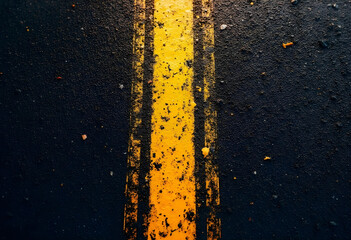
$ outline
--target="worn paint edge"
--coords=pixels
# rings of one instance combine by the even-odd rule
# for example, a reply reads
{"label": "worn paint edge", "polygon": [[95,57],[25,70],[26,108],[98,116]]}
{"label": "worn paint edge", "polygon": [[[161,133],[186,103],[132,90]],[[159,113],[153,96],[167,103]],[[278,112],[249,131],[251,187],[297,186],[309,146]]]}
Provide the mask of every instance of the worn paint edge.
{"label": "worn paint edge", "polygon": [[139,198],[138,190],[139,188],[140,161],[141,155],[141,136],[140,129],[142,125],[143,90],[144,66],[144,55],[145,33],[145,0],[135,0],[134,3],[133,39],[133,56],[132,65],[133,73],[131,87],[130,127],[129,140],[128,145],[127,168],[125,195],[126,201],[124,211],[124,221],[123,228],[128,240],[133,240],[137,239],[138,204]]}
{"label": "worn paint edge", "polygon": [[197,240],[206,240],[207,225],[206,220],[207,216],[206,197],[206,189],[205,182],[206,184],[205,166],[202,151],[205,137],[204,126],[205,119],[204,114],[204,93],[203,58],[203,44],[202,37],[203,33],[202,24],[202,0],[193,0],[194,10],[193,15],[194,26],[193,24],[194,40],[194,81],[193,86],[195,102],[196,102],[195,117],[195,136],[194,140],[195,146],[195,158],[196,196],[196,222]]}
{"label": "worn paint edge", "polygon": [[204,99],[205,105],[204,109],[205,121],[204,125],[205,133],[205,147],[210,148],[210,153],[206,158],[205,164],[206,184],[206,206],[210,209],[207,218],[207,240],[216,240],[221,238],[221,219],[217,216],[220,203],[219,182],[219,177],[218,166],[216,162],[217,138],[217,113],[215,103],[215,86],[216,82],[215,77],[215,58],[214,51],[215,47],[214,28],[214,4],[213,0],[202,0],[203,41],[203,52],[204,82]]}

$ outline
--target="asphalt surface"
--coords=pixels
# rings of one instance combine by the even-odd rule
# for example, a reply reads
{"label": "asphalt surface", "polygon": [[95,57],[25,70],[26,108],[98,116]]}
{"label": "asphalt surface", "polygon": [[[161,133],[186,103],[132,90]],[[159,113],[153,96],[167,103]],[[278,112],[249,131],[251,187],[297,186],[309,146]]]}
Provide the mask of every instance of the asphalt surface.
{"label": "asphalt surface", "polygon": [[[351,105],[351,1],[301,0],[295,5],[288,1],[256,1],[227,1],[215,1],[216,64],[219,140],[218,163],[220,171],[222,239],[351,239],[351,167]],[[106,1],[2,0],[0,4],[0,58],[0,157],[1,161],[0,200],[0,239],[124,239],[122,228],[128,134],[132,53],[133,1],[127,0]],[[282,43],[291,42],[295,44],[284,49]],[[87,134],[87,139],[83,142],[81,134]],[[228,25],[224,30],[219,30],[222,24]],[[272,157],[268,162],[263,160],[265,156]]]}

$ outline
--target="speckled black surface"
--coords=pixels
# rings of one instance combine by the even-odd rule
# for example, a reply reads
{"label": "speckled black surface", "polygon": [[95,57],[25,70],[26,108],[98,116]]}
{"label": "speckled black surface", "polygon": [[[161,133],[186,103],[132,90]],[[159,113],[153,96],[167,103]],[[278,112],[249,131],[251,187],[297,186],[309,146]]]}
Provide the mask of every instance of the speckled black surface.
{"label": "speckled black surface", "polygon": [[[221,172],[221,192],[223,212],[223,239],[351,239],[350,169],[351,151],[351,95],[351,17],[351,1],[337,1],[338,9],[327,5],[336,3],[331,1],[300,1],[296,6],[287,1],[255,1],[251,7],[246,0],[233,1],[217,2],[216,68],[219,97],[224,100],[219,112],[219,160]],[[285,49],[281,45],[292,40],[294,45]],[[329,48],[321,48],[319,41],[327,41]],[[227,30],[219,31],[220,24],[228,24]],[[272,161],[263,161],[264,156],[272,156]]]}
{"label": "speckled black surface", "polygon": [[[351,2],[346,0],[335,2],[323,0],[301,0],[296,6],[287,1],[255,1],[253,6],[246,0],[216,1],[216,64],[219,123],[218,159],[221,175],[222,239],[351,239],[350,163],[351,155],[351,68]],[[0,176],[0,239],[122,239],[124,182],[125,180],[132,51],[132,0],[103,1],[1,0],[0,5],[0,73],[0,157],[1,161]],[[293,41],[294,45],[284,49],[281,43]],[[220,31],[220,24],[228,24],[227,29]],[[81,134],[87,134],[88,140],[81,141]],[[264,156],[272,156],[272,161],[263,161]]]}
{"label": "speckled black surface", "polygon": [[[12,1],[1,1],[1,73],[0,85],[1,97],[1,131],[1,229],[0,239],[120,239],[122,235],[123,217],[123,201],[128,133],[129,99],[131,72],[131,40],[132,14],[125,9],[131,9],[132,1],[79,1],[72,10],[72,1]],[[87,141],[82,141],[81,134],[87,134]],[[124,84],[124,88],[120,89],[120,84]],[[55,78],[61,76],[61,81]],[[30,31],[26,32],[26,25]]]}

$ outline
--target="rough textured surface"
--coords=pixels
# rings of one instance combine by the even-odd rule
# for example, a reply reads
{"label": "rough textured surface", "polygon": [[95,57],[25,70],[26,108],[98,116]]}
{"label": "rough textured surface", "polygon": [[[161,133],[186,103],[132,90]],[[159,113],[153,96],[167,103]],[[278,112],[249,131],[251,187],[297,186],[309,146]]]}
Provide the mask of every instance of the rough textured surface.
{"label": "rough textured surface", "polygon": [[[351,4],[349,0],[335,2],[324,0],[302,0],[293,5],[290,0],[261,1],[233,0],[219,0],[215,2],[216,64],[219,140],[218,140],[223,239],[349,239],[351,234],[350,182],[351,132],[350,118],[351,88],[351,47]],[[128,134],[130,87],[132,63],[132,0],[103,1],[1,0],[0,5],[0,73],[0,176],[0,239],[122,239],[124,191]],[[282,43],[294,42],[284,50]],[[81,134],[87,134],[87,139],[83,142]],[[270,156],[271,160],[264,161],[264,156]]]}
{"label": "rough textured surface", "polygon": [[[223,102],[219,108],[219,166],[221,173],[221,194],[223,239],[350,239],[351,224],[350,183],[351,130],[350,119],[351,88],[350,81],[351,50],[350,46],[351,36],[351,5],[350,1],[338,1],[338,10],[329,5],[333,1],[301,1],[296,6],[287,1],[254,1],[253,7],[245,0],[216,2],[216,71],[218,87],[217,92]],[[294,45],[284,49],[281,44],[293,41]],[[329,48],[323,48],[318,41],[327,41]],[[222,24],[229,25],[225,30],[219,30]],[[263,160],[266,155],[272,157],[270,161]]]}
{"label": "rough textured surface", "polygon": [[[1,239],[118,239],[122,236],[124,187],[126,172],[126,154],[127,150],[131,69],[132,39],[132,14],[126,10],[132,7],[131,1],[81,1],[72,9],[72,1],[10,1],[1,1],[1,42],[0,111],[1,166],[0,197]],[[87,134],[87,139],[83,142],[81,134]]]}

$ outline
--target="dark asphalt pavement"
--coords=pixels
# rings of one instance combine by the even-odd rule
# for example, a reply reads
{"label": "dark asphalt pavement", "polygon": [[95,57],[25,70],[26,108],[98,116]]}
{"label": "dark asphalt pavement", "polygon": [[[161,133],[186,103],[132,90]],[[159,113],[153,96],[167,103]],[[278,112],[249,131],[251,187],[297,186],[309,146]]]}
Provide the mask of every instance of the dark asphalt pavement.
{"label": "dark asphalt pavement", "polygon": [[[219,140],[218,163],[220,171],[222,240],[275,239],[351,239],[351,44],[351,0],[301,0],[294,6],[289,0],[279,1],[257,0],[252,6],[248,0],[219,0],[215,2],[216,66]],[[129,120],[130,93],[132,54],[133,0],[90,0],[86,1],[50,0],[0,0],[0,161],[0,239],[90,239],[124,239],[122,228]],[[294,42],[293,46],[283,48],[281,43]],[[86,134],[88,138],[83,142],[81,134]],[[264,161],[264,156],[270,156],[272,160]],[[221,24],[226,24],[227,28],[220,30]]]}

